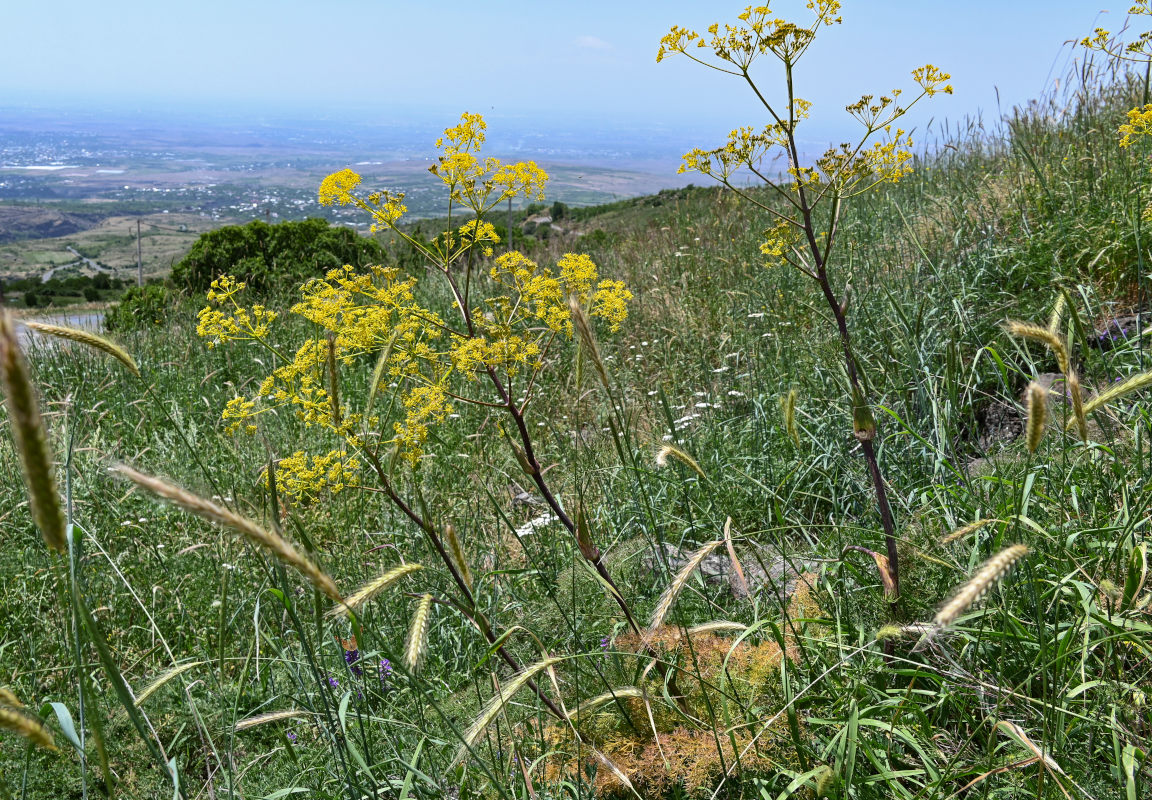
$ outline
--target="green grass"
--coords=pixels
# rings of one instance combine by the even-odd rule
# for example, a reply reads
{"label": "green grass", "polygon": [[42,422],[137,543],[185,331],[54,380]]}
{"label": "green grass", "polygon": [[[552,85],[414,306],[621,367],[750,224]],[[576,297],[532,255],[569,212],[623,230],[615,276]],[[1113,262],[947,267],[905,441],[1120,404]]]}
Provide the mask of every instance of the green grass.
{"label": "green grass", "polygon": [[[923,621],[990,556],[1019,541],[1032,550],[1012,574],[925,651],[902,639],[887,657],[875,636],[889,614],[873,560],[848,545],[883,551],[883,535],[862,460],[854,449],[837,344],[814,286],[793,271],[763,268],[758,246],[767,223],[731,194],[710,187],[572,213],[587,235],[536,250],[587,249],[605,274],[625,280],[636,297],[623,331],[600,341],[615,400],[609,404],[590,373],[577,387],[571,346],[555,348],[530,420],[550,481],[569,509],[582,504],[608,568],[638,616],[646,620],[672,575],[644,558],[661,541],[691,550],[730,529],[746,570],[759,560],[802,561],[819,576],[809,604],[791,613],[771,590],[740,601],[722,585],[689,580],[669,620],[684,627],[722,618],[748,625],[745,645],[727,631],[728,673],[717,668],[712,650],[668,646],[694,719],[684,718],[626,637],[619,612],[558,525],[519,539],[510,531],[539,512],[512,502],[508,484],[530,485],[487,414],[473,409],[435,430],[431,457],[397,483],[435,525],[454,524],[476,577],[478,610],[510,636],[507,649],[522,665],[558,655],[557,683],[568,710],[613,687],[644,686],[670,757],[697,765],[709,782],[645,793],[707,797],[720,783],[703,765],[766,727],[764,756],[720,790],[735,797],[813,796],[818,781],[852,798],[949,798],[975,780],[968,796],[1138,798],[1148,793],[1150,587],[1140,583],[1152,478],[1147,405],[1135,394],[1097,415],[1087,445],[1050,428],[1033,457],[1015,440],[982,437],[998,408],[1019,414],[1019,393],[1035,374],[1057,369],[1043,349],[1013,341],[1000,328],[1007,318],[1044,322],[1061,291],[1076,313],[1067,326],[1085,386],[1099,387],[1152,367],[1139,342],[1100,350],[1094,330],[1109,318],[1146,304],[1147,235],[1139,216],[1148,181],[1146,152],[1119,149],[1113,134],[1141,87],[1084,82],[1064,97],[1018,112],[994,132],[963,128],[903,182],[862,198],[849,208],[836,280],[853,284],[849,323],[878,408],[879,448],[901,537],[901,621]],[[266,417],[261,438],[225,437],[219,410],[269,367],[257,348],[208,348],[194,335],[196,302],[178,310],[171,327],[122,336],[144,372],[140,381],[95,352],[37,342],[29,354],[82,539],[72,564],[45,551],[14,476],[0,485],[6,545],[0,552],[0,675],[29,706],[57,700],[79,721],[80,675],[86,683],[86,768],[56,728],[64,752],[29,751],[3,732],[0,783],[15,798],[103,796],[99,732],[119,797],[170,796],[154,747],[175,760],[186,796],[283,797],[297,787],[317,797],[531,795],[511,756],[526,757],[537,796],[587,796],[606,766],[561,774],[534,760],[562,744],[563,732],[525,689],[478,739],[465,767],[449,767],[462,733],[499,683],[513,678],[465,617],[435,608],[423,668],[410,676],[400,662],[415,600],[396,590],[369,606],[358,630],[361,676],[350,670],[341,644],[353,627],[323,618],[307,585],[237,538],[145,496],[107,474],[110,461],[128,461],[264,521],[279,517],[259,474],[270,456],[290,455],[309,435],[289,413]],[[283,514],[284,533],[316,558],[346,592],[404,559],[426,565],[419,591],[456,592],[420,532],[376,491],[347,491]],[[625,754],[650,743],[644,706],[608,704],[578,721],[582,735],[650,781],[661,769]],[[177,663],[204,662],[171,680],[143,705],[142,733],[113,691],[119,675],[136,694]],[[668,441],[692,454],[704,476],[675,461],[658,469],[653,456]],[[372,362],[344,373],[347,402],[363,403]],[[288,708],[309,716],[236,731],[237,721]],[[796,388],[798,444],[785,431],[778,399]],[[999,520],[945,546],[940,537],[982,517]],[[0,469],[19,474],[10,436],[0,437]],[[794,656],[781,667],[764,664],[775,642]],[[1060,767],[1044,770],[1017,730]],[[308,326],[285,315],[291,335],[308,335]],[[382,657],[394,664],[386,682],[377,673]]]}

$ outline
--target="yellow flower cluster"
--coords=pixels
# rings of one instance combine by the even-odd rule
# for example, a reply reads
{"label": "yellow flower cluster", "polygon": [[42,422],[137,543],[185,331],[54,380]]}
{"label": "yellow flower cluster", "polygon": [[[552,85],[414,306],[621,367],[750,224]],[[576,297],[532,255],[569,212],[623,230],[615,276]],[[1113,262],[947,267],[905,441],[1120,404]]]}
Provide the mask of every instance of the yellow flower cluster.
{"label": "yellow flower cluster", "polygon": [[798,240],[798,233],[795,225],[785,220],[778,220],[772,227],[764,232],[765,240],[760,246],[760,250],[767,258],[767,265],[772,266],[786,261],[789,252]]}
{"label": "yellow flower cluster", "polygon": [[335,494],[346,488],[357,486],[357,473],[361,466],[358,460],[348,455],[345,450],[333,450],[324,455],[309,455],[300,450],[276,463],[276,481],[278,488],[298,502],[313,502],[325,491]]}
{"label": "yellow flower cluster", "polygon": [[448,188],[453,202],[468,206],[479,217],[498,203],[519,195],[529,198],[543,199],[543,191],[548,175],[533,162],[503,163],[498,159],[489,157],[482,160],[477,155],[485,139],[486,124],[481,115],[465,113],[461,118],[460,124],[445,130],[445,135],[436,141],[436,145],[443,153],[429,171],[440,178]]}
{"label": "yellow flower cluster", "polygon": [[485,258],[491,258],[494,254],[492,245],[500,243],[500,238],[493,224],[483,220],[472,219],[465,223],[456,231],[446,231],[437,236],[433,243],[433,247],[441,263],[452,263],[473,247],[480,245],[481,252]]}
{"label": "yellow flower cluster", "polygon": [[726,24],[722,33],[719,23],[713,23],[707,30],[709,39],[690,29],[674,26],[661,40],[657,55],[657,63],[670,53],[680,53],[699,61],[696,57],[688,53],[688,48],[694,44],[695,49],[711,49],[718,60],[732,64],[743,73],[759,55],[771,53],[787,64],[795,63],[812,41],[819,26],[841,23],[838,0],[812,0],[806,6],[816,14],[811,26],[805,27],[774,17],[768,6],[749,6],[737,17],[744,25],[734,26]]}
{"label": "yellow flower cluster", "polygon": [[928,64],[912,71],[913,79],[923,90],[926,95],[930,97],[939,92],[953,94],[953,86],[946,82],[951,79],[951,75],[940,70],[932,64]]}
{"label": "yellow flower cluster", "polygon": [[1128,122],[1120,126],[1118,130],[1123,137],[1120,142],[1120,147],[1127,147],[1131,145],[1134,137],[1146,136],[1152,133],[1152,104],[1131,109],[1127,112]]}
{"label": "yellow flower cluster", "polygon": [[864,95],[858,102],[846,106],[846,110],[870,131],[875,131],[885,126],[904,113],[905,109],[895,104],[896,99],[900,96],[902,90],[894,89],[891,97],[882,95],[877,101],[873,95]]}
{"label": "yellow flower cluster", "polygon": [[627,314],[627,302],[633,298],[621,281],[604,280],[597,284],[598,270],[591,258],[584,254],[566,253],[558,262],[559,274],[555,275],[516,251],[498,257],[489,274],[496,284],[506,287],[516,298],[499,296],[491,299],[490,307],[496,324],[507,328],[539,321],[551,332],[573,335],[567,298],[574,297],[583,305],[589,306],[589,315],[604,318],[612,331],[617,331]]}
{"label": "yellow flower cluster", "polygon": [[394,422],[395,441],[408,461],[414,465],[423,451],[423,447],[428,435],[428,425],[433,422],[443,422],[448,414],[452,413],[452,407],[448,402],[448,396],[443,386],[438,384],[414,387],[404,399],[405,418],[403,422]]}
{"label": "yellow flower cluster", "polygon": [[[682,157],[683,161],[678,172],[696,171],[713,176],[722,181],[726,180],[742,167],[756,169],[773,148],[787,148],[789,123],[768,124],[760,133],[749,127],[737,128],[730,132],[727,143],[723,146],[712,150],[693,149]],[[811,104],[798,98],[794,108],[797,122],[806,117]]]}
{"label": "yellow flower cluster", "polygon": [[[495,227],[482,216],[493,204],[514,194],[541,198],[546,174],[532,163],[510,164],[477,156],[486,134],[481,116],[467,113],[436,142],[442,153],[432,171],[443,180],[454,202],[473,210],[474,217],[428,242],[414,239],[396,224],[404,212],[403,195],[381,191],[359,196],[360,176],[347,169],[327,177],[318,191],[321,203],[359,206],[426,257],[450,290],[459,320],[448,322],[418,298],[418,280],[395,267],[375,266],[359,271],[348,265],[306,282],[290,312],[311,322],[316,331],[290,350],[271,340],[269,324],[276,316],[257,304],[247,308],[238,298],[245,286],[227,275],[213,283],[197,331],[212,343],[253,340],[271,352],[278,363],[263,379],[253,397],[234,397],[222,412],[228,433],[256,431],[255,416],[279,408],[290,408],[305,426],[322,428],[343,443],[323,456],[298,452],[278,463],[276,477],[289,495],[303,502],[353,484],[358,453],[391,445],[401,459],[415,466],[424,452],[431,427],[448,419],[454,401],[491,405],[490,399],[470,399],[466,394],[480,378],[496,381],[504,397],[514,397],[513,381],[525,371],[534,378],[554,337],[573,335],[568,299],[574,298],[615,332],[625,320],[632,295],[622,282],[604,278],[588,255],[566,253],[553,268],[540,266],[516,250],[493,259],[493,246],[500,241]],[[341,373],[361,367],[370,358],[379,364],[377,391],[394,392],[394,402],[375,404],[378,414],[358,413],[344,403],[356,394],[340,389]]]}
{"label": "yellow flower cluster", "polygon": [[[454,203],[468,207],[478,218],[501,202],[517,196],[541,201],[548,175],[532,161],[507,164],[493,157],[481,159],[478,154],[485,139],[486,124],[481,115],[465,113],[458,125],[448,128],[435,144],[443,152],[428,170],[444,182]],[[403,203],[404,194],[384,190],[373,192],[362,198],[353,193],[362,181],[362,177],[348,168],[325,177],[318,192],[320,205],[357,205],[373,217],[372,233],[381,228],[395,229],[395,224],[408,209]]]}
{"label": "yellow flower cluster", "polygon": [[[1146,65],[1152,64],[1152,31],[1142,33],[1133,41],[1126,44],[1118,37],[1114,38],[1108,30],[1097,27],[1093,36],[1086,37],[1079,42],[1087,49],[1098,51],[1115,60],[1133,62]],[[1119,145],[1123,147],[1130,147],[1135,138],[1149,135],[1152,124],[1152,104],[1147,104],[1142,107],[1131,108],[1127,113],[1128,121],[1118,127],[1118,131],[1122,136]],[[1139,0],[1129,8],[1128,13],[1132,15],[1152,16],[1152,0]],[[1152,206],[1143,211],[1143,219],[1152,219]],[[1126,22],[1120,33],[1128,27]]]}
{"label": "yellow flower cluster", "polygon": [[351,193],[361,182],[361,176],[350,169],[345,169],[328,176],[322,181],[319,190],[319,201],[322,206],[329,206],[333,204],[346,205],[353,203],[354,199]]}
{"label": "yellow flower cluster", "polygon": [[[787,106],[775,108],[759,95],[773,121],[761,130],[746,127],[733,130],[724,146],[709,150],[695,148],[685,154],[679,172],[697,171],[730,186],[732,177],[744,170],[794,195],[811,190],[816,192],[816,203],[828,196],[843,198],[865,191],[883,182],[896,182],[910,172],[912,142],[903,131],[890,126],[921,98],[953,92],[949,74],[929,63],[912,71],[912,79],[920,88],[919,95],[906,104],[897,104],[902,92],[897,89],[883,96],[865,95],[845,109],[866,128],[858,143],[831,148],[813,164],[797,163],[798,152],[794,142],[797,124],[808,118],[812,103],[793,97]],[[841,23],[839,0],[809,0],[807,7],[816,17],[807,28],[774,17],[768,6],[749,6],[739,16],[739,25],[710,25],[705,36],[677,25],[662,39],[657,56],[658,62],[670,53],[680,53],[700,63],[751,82],[749,66],[758,55],[771,54],[783,61],[792,94],[792,67],[806,51],[820,26]],[[784,171],[793,178],[790,184],[781,183],[761,172],[762,162],[775,149],[788,159]],[[737,68],[725,67],[696,56],[690,51],[710,48],[717,59]],[[769,243],[770,256],[781,249]]]}
{"label": "yellow flower cluster", "polygon": [[256,425],[250,423],[250,419],[255,416],[255,402],[248,400],[242,396],[238,396],[229,401],[222,413],[222,418],[230,421],[225,430],[226,434],[233,435],[243,427],[247,434],[252,435],[256,433],[257,429]]}
{"label": "yellow flower cluster", "polygon": [[[210,304],[198,313],[197,335],[209,339],[208,344],[210,348],[223,342],[245,340],[261,341],[268,335],[270,325],[279,315],[258,304],[246,309],[235,302],[234,296],[245,288],[246,284],[236,281],[232,276],[222,276],[213,282],[207,296]],[[228,311],[222,311],[213,305],[232,305]]]}

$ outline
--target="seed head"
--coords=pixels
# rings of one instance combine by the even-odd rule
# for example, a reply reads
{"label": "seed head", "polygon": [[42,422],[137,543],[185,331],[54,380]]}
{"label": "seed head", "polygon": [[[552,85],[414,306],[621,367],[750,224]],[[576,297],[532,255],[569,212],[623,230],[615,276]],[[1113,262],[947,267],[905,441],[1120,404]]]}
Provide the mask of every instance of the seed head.
{"label": "seed head", "polygon": [[1031,382],[1028,387],[1026,397],[1027,412],[1026,439],[1027,446],[1030,453],[1035,453],[1043,436],[1047,413],[1048,390],[1036,382]]}
{"label": "seed head", "polygon": [[937,628],[944,628],[952,624],[956,619],[985,595],[989,589],[1002,579],[1016,562],[1029,552],[1028,546],[1018,544],[1010,546],[987,561],[968,582],[959,587],[955,595],[939,611],[934,620]]}
{"label": "seed head", "polygon": [[11,318],[6,312],[0,311],[0,381],[3,385],[12,430],[20,460],[32,515],[48,546],[62,553],[67,551],[65,524],[56,487],[49,448],[35,393],[28,374],[27,366],[21,353]]}

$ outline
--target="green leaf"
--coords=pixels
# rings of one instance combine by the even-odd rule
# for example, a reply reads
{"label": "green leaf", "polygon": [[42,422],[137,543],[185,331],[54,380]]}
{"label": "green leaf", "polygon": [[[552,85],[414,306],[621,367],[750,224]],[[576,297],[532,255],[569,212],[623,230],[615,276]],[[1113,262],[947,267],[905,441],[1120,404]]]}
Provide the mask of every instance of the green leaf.
{"label": "green leaf", "polygon": [[78,752],[82,752],[83,749],[76,731],[73,719],[68,709],[63,703],[57,702],[50,702],[44,704],[41,708],[40,715],[45,716],[49,706],[54,713],[63,734]]}

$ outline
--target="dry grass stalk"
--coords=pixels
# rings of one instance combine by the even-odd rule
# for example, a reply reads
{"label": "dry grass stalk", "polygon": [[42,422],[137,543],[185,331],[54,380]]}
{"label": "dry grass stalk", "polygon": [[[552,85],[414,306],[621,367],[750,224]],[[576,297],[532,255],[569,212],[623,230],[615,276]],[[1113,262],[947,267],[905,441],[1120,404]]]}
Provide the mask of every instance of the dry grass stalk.
{"label": "dry grass stalk", "polygon": [[1033,340],[1045,344],[1057,359],[1059,368],[1062,374],[1067,375],[1070,370],[1070,365],[1067,350],[1064,344],[1055,333],[1044,327],[1028,323],[1016,321],[1009,321],[1006,326],[1009,333],[1014,336]]}
{"label": "dry grass stalk", "polygon": [[1078,376],[1075,371],[1071,371],[1067,377],[1067,383],[1073,408],[1074,419],[1078,427],[1078,432],[1082,442],[1086,442],[1088,437],[1085,411],[1083,402],[1081,385]]}
{"label": "dry grass stalk", "polygon": [[578,339],[582,357],[590,360],[606,392],[611,395],[610,386],[606,370],[589,320],[586,313],[575,296],[570,296],[569,301],[569,306],[573,323]]}
{"label": "dry grass stalk", "polygon": [[796,445],[800,446],[800,440],[795,419],[795,412],[797,396],[796,388],[792,388],[780,401],[784,419],[785,429]]}
{"label": "dry grass stalk", "polygon": [[1026,444],[1030,453],[1035,453],[1043,436],[1047,415],[1048,390],[1036,382],[1031,382],[1026,391],[1027,420],[1026,425]]}
{"label": "dry grass stalk", "polygon": [[0,312],[0,377],[3,383],[11,426],[20,460],[32,515],[48,546],[62,553],[67,551],[65,523],[58,496],[48,444],[37,401],[17,339],[11,317],[5,312]]}
{"label": "dry grass stalk", "polygon": [[[1146,372],[1134,376],[1116,385],[1097,396],[1083,406],[1083,413],[1086,415],[1114,400],[1152,384],[1152,372]],[[1074,418],[1066,424],[1066,429],[1070,429],[1071,425],[1076,423],[1076,419]]]}
{"label": "dry grass stalk", "polygon": [[611,759],[597,748],[589,746],[593,755],[607,768],[622,785],[633,793],[637,798],[642,797],[636,791],[631,781],[623,770]]}
{"label": "dry grass stalk", "polygon": [[523,669],[499,692],[490,699],[464,734],[464,740],[450,764],[450,768],[463,761],[471,748],[482,733],[501,711],[506,703],[524,686],[538,674],[560,662],[562,658],[552,657],[540,661]]}
{"label": "dry grass stalk", "polygon": [[1028,736],[1026,732],[1018,725],[1006,720],[1001,720],[996,723],[995,727],[1007,733],[1010,738],[1014,738],[1031,751],[1044,767],[1060,775],[1066,774],[1059,764]]}
{"label": "dry grass stalk", "polygon": [[633,687],[620,687],[604,693],[584,702],[580,707],[580,712],[587,713],[605,704],[618,699],[635,698],[641,697],[643,693],[639,688]]}
{"label": "dry grass stalk", "polygon": [[427,639],[433,599],[431,594],[424,594],[420,599],[415,613],[412,619],[406,646],[405,663],[410,671],[417,672],[427,650]]}
{"label": "dry grass stalk", "polygon": [[376,578],[360,587],[342,602],[328,612],[328,616],[336,617],[358,611],[360,607],[405,576],[421,569],[422,565],[414,563],[409,563],[398,566],[386,571]]}
{"label": "dry grass stalk", "polygon": [[734,573],[733,590],[736,595],[741,598],[747,598],[750,594],[750,588],[743,569],[735,551],[734,544],[731,533],[732,519],[729,515],[726,519],[723,531],[725,544]]}
{"label": "dry grass stalk", "polygon": [[662,624],[668,612],[693,573],[704,559],[717,547],[724,542],[720,538],[705,545],[696,551],[682,568],[662,595],[650,620],[648,635],[654,633]]}
{"label": "dry grass stalk", "polygon": [[1000,521],[996,518],[983,518],[967,525],[958,528],[942,538],[939,543],[942,545],[947,545],[976,531],[993,522]]}
{"label": "dry grass stalk", "polygon": [[468,560],[465,554],[459,537],[453,525],[449,524],[445,526],[444,532],[454,562],[461,575],[461,577],[471,592],[473,588],[473,581]]}
{"label": "dry grass stalk", "polygon": [[889,560],[887,556],[867,548],[857,545],[849,545],[844,548],[845,555],[849,550],[865,553],[873,558],[882,582],[884,595],[886,602],[893,603],[898,599],[896,582],[893,578]]}
{"label": "dry grass stalk", "polygon": [[0,705],[6,705],[15,709],[19,709],[24,707],[22,702],[11,691],[6,688],[0,687]]}
{"label": "dry grass stalk", "polygon": [[28,328],[44,334],[83,344],[106,353],[119,361],[139,378],[140,374],[138,366],[130,354],[122,348],[109,340],[88,331],[30,321],[23,324]]}
{"label": "dry grass stalk", "polygon": [[699,634],[712,633],[719,631],[742,631],[747,630],[747,625],[733,621],[721,620],[715,620],[690,627],[687,631],[690,636]]}
{"label": "dry grass stalk", "polygon": [[953,597],[939,611],[933,621],[940,628],[944,628],[952,624],[963,613],[982,598],[987,591],[1003,578],[1015,563],[1029,552],[1029,547],[1018,544],[1010,546],[988,560],[969,581],[961,586]]}
{"label": "dry grass stalk", "polygon": [[40,720],[7,706],[0,706],[0,729],[8,730],[27,740],[32,743],[50,750],[56,750],[53,734]]}
{"label": "dry grass stalk", "polygon": [[262,725],[278,721],[290,719],[305,719],[312,716],[312,712],[297,710],[287,710],[267,713],[248,718],[236,723],[234,730],[238,732]]}
{"label": "dry grass stalk", "polygon": [[280,536],[241,516],[212,502],[158,478],[141,473],[125,465],[114,465],[113,470],[147,491],[193,514],[223,527],[231,529],[242,535],[256,546],[267,551],[282,562],[298,571],[321,592],[336,602],[342,602],[342,598],[333,580],[314,563],[296,550],[294,546]]}
{"label": "dry grass stalk", "polygon": [[677,460],[689,467],[703,478],[707,479],[707,476],[697,462],[685,451],[672,445],[665,444],[661,447],[656,455],[655,462],[658,467],[663,467],[667,466],[669,457]]}
{"label": "dry grass stalk", "polygon": [[204,661],[194,661],[174,667],[161,675],[144,689],[140,694],[136,696],[135,705],[139,707],[151,696],[173,679],[187,671],[205,663]]}

